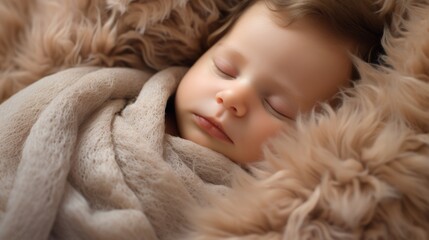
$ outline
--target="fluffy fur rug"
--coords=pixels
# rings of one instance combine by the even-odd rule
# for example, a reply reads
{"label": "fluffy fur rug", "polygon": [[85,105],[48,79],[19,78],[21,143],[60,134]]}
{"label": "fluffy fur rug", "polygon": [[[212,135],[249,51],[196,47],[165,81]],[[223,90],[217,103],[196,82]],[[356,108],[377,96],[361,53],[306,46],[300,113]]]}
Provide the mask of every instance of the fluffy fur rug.
{"label": "fluffy fur rug", "polygon": [[122,66],[141,69],[159,70],[172,65],[188,65],[200,55],[204,46],[204,40],[209,30],[230,7],[239,0],[98,0],[1,0],[0,5],[0,103],[14,93],[44,76],[72,66]]}
{"label": "fluffy fur rug", "polygon": [[316,114],[300,122],[297,129],[290,129],[282,136],[272,142],[265,152],[269,170],[260,180],[242,178],[238,181],[234,192],[226,198],[216,199],[213,209],[200,209],[194,217],[196,227],[191,235],[195,239],[214,239],[235,237],[249,239],[429,239],[429,44],[429,5],[427,1],[407,1],[385,2],[384,8],[393,7],[391,26],[386,31],[383,43],[387,54],[383,59],[387,67],[375,67],[359,62],[359,70],[363,79],[352,89],[344,94],[344,103],[336,113],[327,106],[324,114]]}
{"label": "fluffy fur rug", "polygon": [[[389,12],[392,17],[384,37],[386,67],[375,67],[359,62],[362,80],[345,94],[343,104],[338,111],[327,110],[322,114],[316,114],[299,122],[297,129],[290,129],[281,137],[272,141],[266,151],[267,165],[257,179],[238,178],[236,187],[230,196],[214,199],[212,208],[198,209],[190,214],[195,223],[187,238],[204,239],[234,238],[257,239],[429,239],[429,4],[427,0],[379,0],[381,12]],[[83,0],[45,1],[7,0],[0,3],[0,101],[45,75],[76,65],[122,66],[158,70],[170,65],[188,64],[200,54],[208,30],[234,2],[226,0],[139,0]]]}

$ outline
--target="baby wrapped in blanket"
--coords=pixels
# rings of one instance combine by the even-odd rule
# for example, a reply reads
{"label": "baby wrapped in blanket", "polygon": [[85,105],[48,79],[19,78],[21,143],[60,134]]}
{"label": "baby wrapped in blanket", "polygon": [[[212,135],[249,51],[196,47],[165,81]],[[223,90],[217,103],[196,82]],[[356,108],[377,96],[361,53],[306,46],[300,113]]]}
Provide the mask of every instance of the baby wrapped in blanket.
{"label": "baby wrapped in blanket", "polygon": [[[164,134],[164,110],[168,98],[174,91],[186,69],[172,68],[156,74],[147,81],[149,74],[137,70],[119,69],[75,68],[47,77],[24,90],[0,106],[1,120],[0,138],[3,142],[0,148],[1,164],[1,196],[0,201],[2,213],[1,232],[2,239],[46,239],[49,235],[67,239],[139,239],[143,236],[147,239],[170,239],[187,223],[183,213],[190,205],[204,204],[211,193],[222,194],[229,184],[231,173],[239,167],[222,155],[187,140]],[[128,99],[138,95],[135,102],[130,103]]]}
{"label": "baby wrapped in blanket", "polygon": [[[71,69],[47,77],[18,93],[0,106],[0,160],[1,218],[0,239],[45,239],[49,237],[67,239],[177,239],[188,224],[187,212],[193,204],[203,206],[210,203],[210,196],[227,192],[232,176],[243,172],[239,165],[261,160],[263,143],[284,128],[292,126],[298,115],[312,109],[318,102],[328,100],[342,87],[347,86],[353,68],[349,53],[354,51],[358,40],[335,32],[328,23],[310,15],[295,19],[289,25],[279,24],[278,11],[273,11],[262,1],[244,1],[237,9],[242,14],[226,34],[219,39],[188,71],[182,68],[169,68],[152,76],[142,71],[126,69],[79,68]],[[167,101],[174,92],[174,114],[165,114]],[[372,41],[362,43],[361,49],[371,49]],[[355,52],[364,57],[366,52]]]}

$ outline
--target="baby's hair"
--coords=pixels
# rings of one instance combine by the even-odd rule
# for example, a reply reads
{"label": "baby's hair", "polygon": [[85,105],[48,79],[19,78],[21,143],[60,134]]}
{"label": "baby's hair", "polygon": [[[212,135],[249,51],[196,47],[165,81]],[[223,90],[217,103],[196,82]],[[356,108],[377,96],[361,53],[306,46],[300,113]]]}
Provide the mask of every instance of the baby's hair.
{"label": "baby's hair", "polygon": [[[381,41],[384,25],[384,21],[380,13],[378,14],[379,7],[375,3],[378,1],[368,0],[355,0],[351,1],[331,0],[250,0],[241,2],[232,9],[230,13],[221,26],[209,35],[207,43],[209,47],[226,34],[236,21],[246,9],[257,2],[264,1],[268,8],[274,12],[276,17],[280,20],[279,24],[287,25],[300,18],[307,16],[312,16],[326,22],[331,28],[342,36],[350,39],[357,43],[357,49],[353,54],[365,61],[372,63],[377,63],[379,56],[382,52]],[[355,72],[351,78],[357,78]]]}

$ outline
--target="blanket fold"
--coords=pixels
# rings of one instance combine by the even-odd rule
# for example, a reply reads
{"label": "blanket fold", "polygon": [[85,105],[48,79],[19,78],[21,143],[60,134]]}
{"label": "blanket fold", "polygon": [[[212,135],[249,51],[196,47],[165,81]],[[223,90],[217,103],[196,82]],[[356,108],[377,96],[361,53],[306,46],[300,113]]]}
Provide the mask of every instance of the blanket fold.
{"label": "blanket fold", "polygon": [[0,149],[0,209],[1,218],[0,239],[46,239],[50,237],[65,239],[175,239],[187,225],[186,210],[196,204],[204,206],[213,194],[223,194],[228,191],[231,175],[240,168],[222,155],[183,139],[165,134],[165,108],[169,97],[175,90],[186,69],[182,68],[170,68],[153,75],[137,70],[121,68],[75,68],[46,77],[15,95],[0,106],[0,138],[2,142]]}

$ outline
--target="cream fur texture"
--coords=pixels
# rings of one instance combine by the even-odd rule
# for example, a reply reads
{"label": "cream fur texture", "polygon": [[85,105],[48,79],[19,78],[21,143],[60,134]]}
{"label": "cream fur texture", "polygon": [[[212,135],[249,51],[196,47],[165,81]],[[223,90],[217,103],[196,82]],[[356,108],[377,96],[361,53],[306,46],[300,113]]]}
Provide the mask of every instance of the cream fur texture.
{"label": "cream fur texture", "polygon": [[[362,80],[353,88],[344,93],[344,101],[338,112],[325,107],[325,112],[300,121],[296,129],[289,129],[266,147],[266,170],[258,170],[256,179],[245,177],[238,178],[232,194],[214,199],[212,208],[197,209],[190,214],[195,224],[184,239],[420,239],[429,239],[429,48],[429,8],[427,0],[376,0],[381,6],[380,12],[391,12],[392,21],[386,31],[383,43],[386,51],[385,62],[388,67],[374,67],[364,63],[359,63]],[[62,0],[7,0],[0,3],[0,102],[45,75],[76,65],[120,66],[157,70],[176,64],[186,64],[200,55],[202,42],[209,26],[217,21],[233,1],[225,0]]]}
{"label": "cream fur texture", "polygon": [[429,239],[429,48],[429,4],[425,1],[385,1],[382,10],[393,11],[391,23],[387,29],[383,42],[386,52],[384,59],[388,67],[376,67],[360,62],[358,64],[362,79],[356,86],[343,94],[344,102],[337,112],[326,106],[324,112],[299,121],[297,129],[286,129],[282,136],[272,141],[267,147],[265,153],[267,164],[264,171],[256,172],[258,179],[238,178],[234,193],[224,198],[215,199],[213,208],[195,210],[194,217],[195,227],[188,236],[193,239],[387,239]]}
{"label": "cream fur texture", "polygon": [[66,68],[77,66],[122,66],[141,69],[160,70],[172,65],[189,65],[202,51],[203,43],[209,28],[238,0],[98,0],[6,0],[0,2],[0,103],[24,87],[45,76]]}

